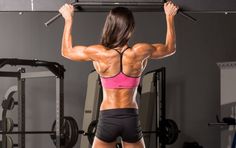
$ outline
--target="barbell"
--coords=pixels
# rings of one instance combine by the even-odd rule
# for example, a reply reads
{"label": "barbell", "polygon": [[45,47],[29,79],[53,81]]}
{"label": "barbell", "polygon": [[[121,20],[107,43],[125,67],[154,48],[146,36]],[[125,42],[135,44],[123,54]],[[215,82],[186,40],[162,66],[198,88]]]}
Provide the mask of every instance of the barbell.
{"label": "barbell", "polygon": [[[160,121],[160,127],[155,131],[142,131],[143,134],[155,134],[159,137],[160,143],[167,145],[170,145],[174,143],[178,138],[178,136],[180,132],[177,125],[174,121],[174,120],[169,119],[165,119],[165,120]],[[88,140],[92,146],[92,144],[95,136],[96,130],[96,129],[98,121],[96,120],[95,120],[91,122],[88,128],[88,132],[84,134],[87,135],[88,135]]]}
{"label": "barbell", "polygon": [[[86,133],[84,130],[79,130],[76,120],[72,117],[67,116],[63,118],[63,119],[61,135],[60,137],[61,145],[65,147],[66,148],[72,148],[77,142],[79,134],[80,135],[87,136],[89,143],[92,145],[95,135],[97,129],[97,125],[98,121],[96,120],[92,121],[89,126]],[[167,145],[173,144],[177,139],[180,131],[179,130],[177,125],[173,120],[169,119],[165,119],[165,120],[160,121],[160,127],[155,131],[143,131],[143,134],[155,134],[159,137],[160,143]],[[56,144],[56,131],[55,133],[56,125],[56,121],[54,121],[52,127],[51,131],[16,131],[4,132],[0,132],[0,134],[6,134],[4,135],[13,134],[50,134],[50,136],[54,144]]]}
{"label": "barbell", "polygon": [[[96,131],[94,133],[90,128],[95,125],[93,124],[96,122],[91,122],[90,127],[86,133],[84,130],[79,130],[76,120],[73,117],[65,116],[63,119],[61,134],[60,137],[61,137],[60,142],[61,142],[61,146],[63,146],[66,148],[73,148],[77,142],[78,138],[79,135],[88,136],[88,140],[89,138],[91,143],[91,139],[93,139]],[[7,125],[7,130],[5,131],[1,131],[0,134],[5,135],[7,135],[6,141],[6,145],[10,145],[12,144],[8,144],[12,142],[11,138],[10,140],[8,135],[17,134],[49,134],[54,144],[56,145],[56,140],[57,138],[55,128],[56,130],[56,121],[54,121],[52,125],[52,129],[49,131],[12,131],[12,125],[14,125],[14,123],[7,118],[8,119],[6,123]],[[10,147],[12,146],[8,146]]]}
{"label": "barbell", "polygon": [[[60,137],[61,137],[61,145],[65,147],[66,148],[72,148],[76,144],[79,134],[83,134],[86,133],[82,130],[79,130],[75,119],[67,116],[63,118],[62,129]],[[6,146],[7,145],[13,145],[8,143],[11,143],[11,140],[8,135],[15,134],[50,134],[51,139],[52,139],[54,144],[56,144],[56,133],[55,129],[56,125],[56,121],[54,121],[52,126],[52,130],[50,131],[11,131],[7,129],[7,131],[4,131],[0,132],[0,134],[7,135],[6,141],[2,141],[2,142],[6,142]],[[7,128],[9,123],[13,124],[11,122],[7,122]],[[12,146],[8,146],[10,147]]]}

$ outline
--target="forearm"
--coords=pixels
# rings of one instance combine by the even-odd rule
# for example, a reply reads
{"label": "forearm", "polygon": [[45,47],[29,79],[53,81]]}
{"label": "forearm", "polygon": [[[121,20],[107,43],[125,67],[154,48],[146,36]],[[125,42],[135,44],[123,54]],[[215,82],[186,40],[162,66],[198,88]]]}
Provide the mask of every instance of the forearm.
{"label": "forearm", "polygon": [[167,26],[166,41],[165,46],[166,44],[167,50],[175,51],[174,50],[176,49],[176,36],[175,31],[174,20],[174,16],[168,16],[167,14],[166,18]]}
{"label": "forearm", "polygon": [[72,50],[72,34],[71,36],[72,29],[72,25],[73,21],[72,19],[70,20],[65,20],[65,22],[63,34],[62,40],[61,51],[62,55],[66,55],[66,53],[67,53],[71,52],[69,51]]}

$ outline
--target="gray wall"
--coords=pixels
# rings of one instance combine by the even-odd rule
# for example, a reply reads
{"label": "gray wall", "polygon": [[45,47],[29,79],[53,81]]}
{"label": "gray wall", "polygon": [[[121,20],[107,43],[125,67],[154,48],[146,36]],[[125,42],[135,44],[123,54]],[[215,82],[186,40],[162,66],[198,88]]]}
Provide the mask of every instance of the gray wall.
{"label": "gray wall", "polygon": [[[171,57],[160,60],[150,60],[146,70],[147,71],[158,68],[163,66],[167,66],[167,116],[175,120],[178,124],[181,130],[180,137],[174,146],[170,146],[176,148],[181,148],[183,142],[196,140],[206,148],[220,148],[220,136],[218,128],[209,128],[206,123],[215,121],[215,115],[219,113],[220,93],[220,72],[215,62],[230,61],[235,60],[236,54],[235,48],[236,44],[234,35],[236,31],[235,27],[236,23],[234,15],[193,14],[199,22],[193,23],[179,16],[176,19],[177,45],[177,53]],[[64,65],[67,70],[65,76],[65,115],[70,115],[76,118],[81,128],[82,126],[83,111],[86,91],[87,75],[93,68],[91,63],[72,62],[61,57],[60,52],[60,47],[63,25],[62,18],[47,28],[42,24],[55,13],[38,12],[24,13],[21,15],[15,12],[0,12],[0,58],[10,58],[10,57],[56,61]],[[27,84],[27,130],[42,129],[49,129],[51,124],[55,117],[55,104],[54,99],[55,95],[54,80],[42,79],[44,80],[30,80]],[[135,16],[137,25],[135,34],[131,42],[147,42],[152,43],[157,41],[163,42],[165,38],[165,18],[163,14],[157,13],[137,13]],[[105,13],[83,13],[75,15],[73,38],[74,36],[74,43],[81,43],[85,45],[94,44],[98,42],[105,17]],[[48,147],[52,147],[51,141],[48,140],[50,136],[27,136],[28,141],[26,146],[35,148]],[[0,97],[2,98],[7,88],[16,82],[11,79],[6,79],[0,78]]]}

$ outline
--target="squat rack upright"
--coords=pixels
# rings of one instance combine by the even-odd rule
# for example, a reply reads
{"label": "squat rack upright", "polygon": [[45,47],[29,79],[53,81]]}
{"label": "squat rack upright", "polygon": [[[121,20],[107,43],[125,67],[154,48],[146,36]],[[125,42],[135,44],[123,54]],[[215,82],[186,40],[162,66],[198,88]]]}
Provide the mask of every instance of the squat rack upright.
{"label": "squat rack upright", "polygon": [[[33,72],[27,72],[26,73],[25,68],[21,68],[17,71],[0,71],[0,77],[13,77],[17,78],[18,96],[18,131],[25,132],[25,80],[27,79],[38,78],[51,77],[56,79],[56,132],[55,130],[56,136],[56,148],[61,148],[61,140],[62,126],[64,114],[64,74],[65,70],[63,66],[55,62],[51,62],[38,60],[14,59],[9,59],[3,58],[5,59],[0,59],[0,68],[2,68],[6,65],[15,66],[25,66],[40,67],[44,67],[48,69],[47,71]],[[25,148],[25,134],[18,134],[18,147],[21,148]],[[5,135],[7,134],[3,134],[3,139]]]}

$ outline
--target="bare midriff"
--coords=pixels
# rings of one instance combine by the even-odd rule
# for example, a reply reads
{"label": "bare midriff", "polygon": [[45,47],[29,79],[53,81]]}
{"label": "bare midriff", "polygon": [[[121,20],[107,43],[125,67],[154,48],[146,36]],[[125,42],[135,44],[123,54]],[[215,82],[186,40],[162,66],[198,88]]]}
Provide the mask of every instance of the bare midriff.
{"label": "bare midriff", "polygon": [[103,100],[100,107],[100,110],[114,109],[121,108],[138,108],[138,106],[136,100],[136,93],[137,89],[136,88],[130,89],[105,89],[104,87],[103,92]]}

